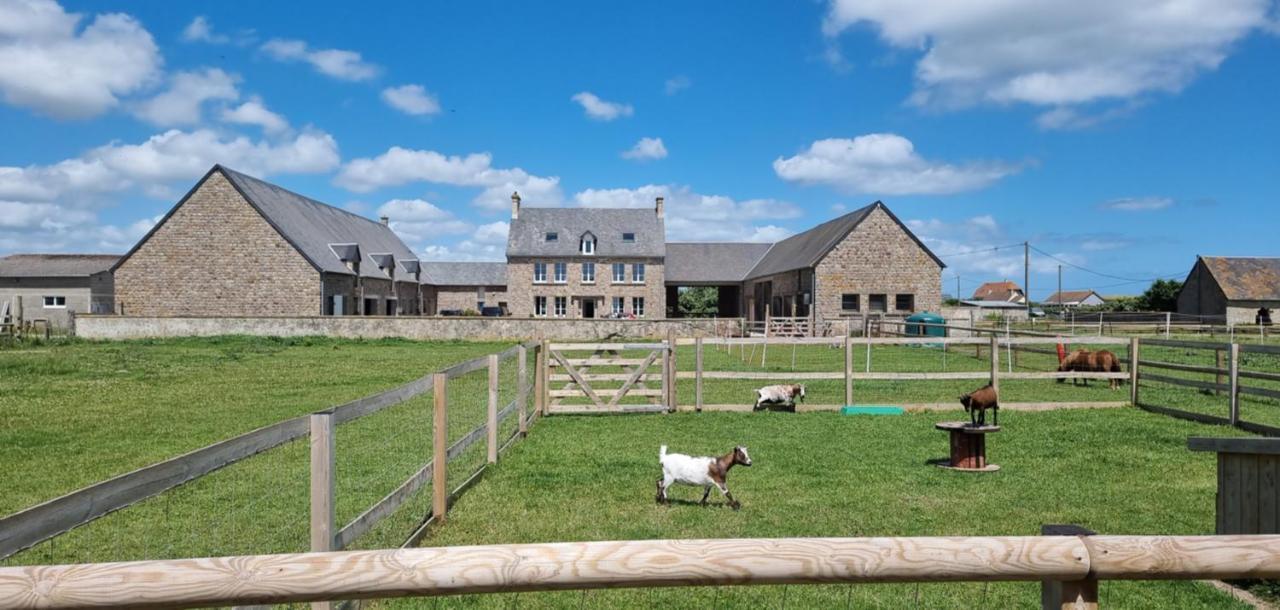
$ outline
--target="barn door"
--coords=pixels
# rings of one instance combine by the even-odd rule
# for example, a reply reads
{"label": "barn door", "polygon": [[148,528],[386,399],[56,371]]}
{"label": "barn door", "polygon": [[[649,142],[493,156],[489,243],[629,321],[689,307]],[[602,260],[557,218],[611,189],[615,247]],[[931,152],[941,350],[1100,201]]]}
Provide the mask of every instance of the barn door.
{"label": "barn door", "polygon": [[548,413],[591,413],[660,412],[668,410],[664,400],[668,383],[675,382],[664,378],[665,364],[670,355],[670,346],[664,343],[551,343],[547,360]]}

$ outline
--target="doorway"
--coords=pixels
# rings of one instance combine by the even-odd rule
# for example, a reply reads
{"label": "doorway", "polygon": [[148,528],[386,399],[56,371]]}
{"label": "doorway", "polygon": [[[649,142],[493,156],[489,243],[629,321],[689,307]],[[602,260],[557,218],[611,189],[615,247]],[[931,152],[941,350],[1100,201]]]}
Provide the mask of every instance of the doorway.
{"label": "doorway", "polygon": [[582,300],[582,317],[587,319],[596,318],[595,308],[596,310],[596,302],[594,298],[587,298]]}

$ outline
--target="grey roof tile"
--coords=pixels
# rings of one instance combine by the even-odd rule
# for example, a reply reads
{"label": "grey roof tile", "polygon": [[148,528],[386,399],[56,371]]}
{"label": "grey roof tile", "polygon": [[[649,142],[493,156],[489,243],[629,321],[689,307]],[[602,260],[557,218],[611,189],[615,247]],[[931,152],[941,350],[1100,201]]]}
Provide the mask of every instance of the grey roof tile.
{"label": "grey roof tile", "polygon": [[422,266],[423,270],[423,282],[440,286],[507,286],[507,264],[499,262],[423,262]]}
{"label": "grey roof tile", "polygon": [[13,254],[0,259],[0,277],[85,277],[108,270],[121,256],[117,254]]}
{"label": "grey roof tile", "polygon": [[666,244],[664,276],[667,283],[695,284],[732,284],[741,282],[752,268],[773,245],[768,243],[686,243],[673,242]]}
{"label": "grey roof tile", "polygon": [[[663,257],[665,250],[665,226],[653,209],[643,208],[612,209],[600,208],[521,208],[518,218],[511,220],[507,251],[509,257],[536,256],[579,257],[579,238],[589,232],[597,238],[596,256],[645,257]],[[625,243],[622,238],[622,233],[635,233],[634,243]],[[558,241],[550,242],[546,241],[546,232],[557,232]]]}

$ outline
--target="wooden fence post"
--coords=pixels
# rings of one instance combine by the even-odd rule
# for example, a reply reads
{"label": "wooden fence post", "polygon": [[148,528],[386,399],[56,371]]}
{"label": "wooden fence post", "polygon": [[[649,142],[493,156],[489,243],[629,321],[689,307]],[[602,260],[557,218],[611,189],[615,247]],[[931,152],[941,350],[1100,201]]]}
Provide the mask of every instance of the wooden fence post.
{"label": "wooden fence post", "polygon": [[434,386],[433,453],[432,493],[432,513],[436,523],[443,523],[446,517],[448,492],[447,485],[447,448],[448,444],[447,411],[447,390],[448,376],[442,373],[437,373],[433,376]]}
{"label": "wooden fence post", "polygon": [[670,357],[668,361],[668,371],[670,378],[668,386],[669,393],[668,410],[672,412],[677,411],[677,396],[678,392],[677,383],[677,339],[675,329],[670,329],[667,334],[668,342],[670,349]]}
{"label": "wooden fence post", "polygon": [[488,393],[487,416],[487,460],[489,464],[497,463],[498,445],[498,426],[497,415],[499,395],[498,389],[499,381],[499,358],[497,354],[489,354],[488,359]]}
{"label": "wooden fence post", "polygon": [[1239,391],[1239,380],[1238,376],[1239,362],[1239,344],[1231,342],[1230,346],[1228,374],[1229,374],[1229,419],[1232,426],[1237,426],[1240,418]]}
{"label": "wooden fence post", "polygon": [[[1224,385],[1224,380],[1223,375],[1220,371],[1225,368],[1224,352],[1220,349],[1215,349],[1215,368],[1220,370],[1215,375],[1215,383],[1219,386]],[[1221,394],[1221,389],[1215,389],[1214,394],[1220,396]]]}
{"label": "wooden fence post", "polygon": [[770,309],[771,305],[770,303],[765,303],[765,315],[764,342],[762,346],[762,353],[761,368],[765,368],[767,359],[768,338],[770,338],[772,322]]}
{"label": "wooden fence post", "polygon": [[[1041,581],[1041,610],[1098,610],[1098,579],[1087,577],[1077,581],[1061,581],[1047,580]],[[1096,533],[1081,527],[1072,525],[1042,525],[1041,534],[1048,536],[1076,536],[1084,538]]]}
{"label": "wooden fence post", "polygon": [[991,367],[990,379],[990,383],[998,396],[999,390],[999,338],[994,332],[990,338],[990,363]]}
{"label": "wooden fence post", "polygon": [[[323,412],[310,415],[310,551],[321,552],[333,551],[335,537],[334,464],[334,452],[335,446],[333,417],[331,412]],[[312,606],[313,610],[329,610],[332,606],[330,602],[314,602]]]}
{"label": "wooden fence post", "polygon": [[701,412],[703,404],[703,341],[701,337],[695,338],[695,407],[696,411]]}
{"label": "wooden fence post", "polygon": [[852,379],[853,370],[852,338],[846,335],[844,348],[845,356],[844,360],[845,386],[845,406],[853,405],[853,377]]}
{"label": "wooden fence post", "polygon": [[535,385],[534,391],[535,397],[535,416],[545,416],[547,413],[547,399],[546,394],[547,390],[548,348],[548,341],[542,340],[537,348],[535,363],[534,381]]}
{"label": "wooden fence post", "polygon": [[1132,406],[1137,406],[1139,401],[1139,377],[1140,355],[1140,345],[1139,338],[1135,336],[1130,339],[1129,353],[1130,363],[1130,397]]}
{"label": "wooden fence post", "polygon": [[518,401],[518,431],[522,438],[527,436],[527,417],[529,393],[530,388],[527,377],[528,372],[527,351],[525,345],[519,345],[517,351],[517,369],[518,381],[517,385]]}

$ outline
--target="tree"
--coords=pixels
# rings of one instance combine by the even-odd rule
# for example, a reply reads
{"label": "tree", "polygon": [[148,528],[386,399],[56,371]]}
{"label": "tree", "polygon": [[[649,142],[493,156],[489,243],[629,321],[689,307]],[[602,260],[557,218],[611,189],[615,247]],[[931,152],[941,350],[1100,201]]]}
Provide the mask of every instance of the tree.
{"label": "tree", "polygon": [[1152,284],[1137,300],[1138,308],[1144,311],[1174,311],[1177,307],[1177,295],[1182,285],[1181,281],[1157,279]]}
{"label": "tree", "polygon": [[683,317],[709,317],[718,314],[718,288],[709,286],[699,287],[682,288],[678,295],[677,310],[679,315]]}

